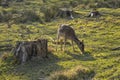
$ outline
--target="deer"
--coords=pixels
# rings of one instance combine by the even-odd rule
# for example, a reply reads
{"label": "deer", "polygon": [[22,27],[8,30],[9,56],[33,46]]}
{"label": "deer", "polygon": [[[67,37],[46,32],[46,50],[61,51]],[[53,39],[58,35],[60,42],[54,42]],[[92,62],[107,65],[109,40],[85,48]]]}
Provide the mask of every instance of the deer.
{"label": "deer", "polygon": [[[57,31],[57,40],[56,45],[58,45],[58,41],[61,40],[61,51],[62,50],[64,49],[65,52],[66,44],[67,39],[71,40],[72,45],[73,47],[73,51],[75,51],[74,45],[73,42],[75,42],[80,50],[82,55],[83,53],[84,55],[84,43],[82,39],[82,41],[78,39],[73,28],[69,25],[65,24],[61,24],[63,25],[60,25]],[[64,48],[63,45],[62,47],[63,43],[62,41],[64,40]],[[56,46],[56,50],[57,52],[57,48]],[[60,39],[64,39],[62,40]]]}

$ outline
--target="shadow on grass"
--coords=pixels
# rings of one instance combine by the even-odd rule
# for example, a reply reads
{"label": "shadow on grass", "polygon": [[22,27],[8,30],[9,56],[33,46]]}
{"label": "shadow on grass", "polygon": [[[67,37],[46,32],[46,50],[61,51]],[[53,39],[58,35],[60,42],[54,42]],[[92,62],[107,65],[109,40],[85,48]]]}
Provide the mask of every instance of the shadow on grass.
{"label": "shadow on grass", "polygon": [[59,58],[53,54],[51,53],[49,53],[48,58],[44,59],[34,58],[30,61],[29,60],[26,64],[22,65],[17,65],[15,69],[13,70],[12,70],[15,74],[19,75],[23,75],[28,77],[29,79],[30,80],[38,80],[44,78],[48,76],[52,73],[56,71],[64,70],[64,68],[56,63],[59,61]]}
{"label": "shadow on grass", "polygon": [[[6,71],[9,75],[13,74],[11,75],[17,76],[21,76],[22,79],[23,77],[23,80],[37,80],[42,79],[42,80],[46,77],[51,75],[53,73],[57,71],[65,70],[63,69],[65,68],[61,66],[56,63],[62,60],[61,59],[57,57],[57,56],[50,52],[49,51],[48,58],[44,59],[36,58],[36,57],[32,59],[33,60],[27,62],[23,65],[11,65],[9,66],[13,68],[10,68],[6,69]],[[72,60],[74,57],[74,59],[86,61],[90,61],[95,60],[90,54],[91,53],[87,52],[86,53],[82,55],[76,52],[77,53],[72,53],[68,51],[66,53],[71,56],[72,56]],[[25,77],[24,76],[28,78],[24,79],[24,78]],[[8,63],[9,63],[9,61],[5,62]],[[6,66],[8,66],[7,64]],[[63,58],[62,59],[63,61]]]}
{"label": "shadow on grass", "polygon": [[68,51],[66,51],[67,54],[71,56],[75,59],[85,61],[91,61],[95,60],[90,53],[91,52],[86,52],[83,54],[77,53],[79,52],[72,53]]}

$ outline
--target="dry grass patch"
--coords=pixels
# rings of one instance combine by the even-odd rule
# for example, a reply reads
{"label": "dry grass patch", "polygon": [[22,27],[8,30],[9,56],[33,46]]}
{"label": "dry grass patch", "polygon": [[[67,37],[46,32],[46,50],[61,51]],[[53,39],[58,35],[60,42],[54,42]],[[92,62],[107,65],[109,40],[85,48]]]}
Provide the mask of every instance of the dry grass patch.
{"label": "dry grass patch", "polygon": [[63,71],[55,72],[55,73],[50,75],[48,78],[48,80],[92,80],[93,77],[95,73],[94,72],[94,71],[89,69],[82,66],[78,66],[73,68],[72,69]]}

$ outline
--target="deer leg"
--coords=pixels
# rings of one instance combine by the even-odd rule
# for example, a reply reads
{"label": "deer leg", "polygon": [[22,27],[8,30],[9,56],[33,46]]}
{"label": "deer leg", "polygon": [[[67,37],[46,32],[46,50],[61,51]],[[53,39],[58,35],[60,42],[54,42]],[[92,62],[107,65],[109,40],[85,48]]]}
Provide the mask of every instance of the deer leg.
{"label": "deer leg", "polygon": [[66,49],[66,36],[64,39],[64,52]]}
{"label": "deer leg", "polygon": [[58,48],[59,36],[59,35],[57,35],[56,47],[56,52]]}
{"label": "deer leg", "polygon": [[63,51],[63,40],[60,40],[61,47],[61,51]]}
{"label": "deer leg", "polygon": [[57,38],[56,45],[56,50],[57,52],[58,44],[58,40]]}
{"label": "deer leg", "polygon": [[73,51],[75,51],[74,44],[73,40],[71,40],[73,49]]}

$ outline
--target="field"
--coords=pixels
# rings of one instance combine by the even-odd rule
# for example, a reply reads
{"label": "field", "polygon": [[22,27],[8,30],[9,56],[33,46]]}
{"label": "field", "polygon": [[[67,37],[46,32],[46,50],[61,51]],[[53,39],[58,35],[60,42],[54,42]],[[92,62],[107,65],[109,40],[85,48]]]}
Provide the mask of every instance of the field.
{"label": "field", "polygon": [[[0,80],[51,80],[93,80],[120,80],[120,8],[115,9],[109,8],[101,8],[97,9],[103,14],[97,21],[95,18],[88,18],[83,16],[83,15],[87,15],[89,13],[90,9],[82,9],[74,8],[81,16],[77,18],[75,18],[71,20],[65,19],[61,19],[61,18],[53,20],[49,22],[40,23],[38,22],[30,22],[15,24],[13,24],[11,28],[7,28],[5,23],[1,22],[0,25],[0,46],[8,45],[13,46],[15,46],[16,41],[22,41],[26,40],[30,41],[31,40],[35,40],[40,38],[44,38],[48,39],[48,47],[49,51],[48,55],[48,59],[42,59],[34,58],[23,65],[21,65],[13,64],[13,57],[11,56],[12,52],[9,50],[5,48],[1,48],[0,51],[0,55],[4,54],[6,57],[9,53],[9,57],[5,60],[0,59]],[[77,46],[75,45],[76,50],[75,53],[72,49],[71,43],[67,45],[67,49],[65,52],[61,51],[60,50],[56,51],[56,45],[52,42],[56,41],[56,37],[57,29],[58,28],[60,24],[68,24],[72,25],[75,31],[77,36],[80,40],[84,40],[85,46],[85,54],[80,54],[80,52]],[[69,39],[68,42],[70,42]]]}

